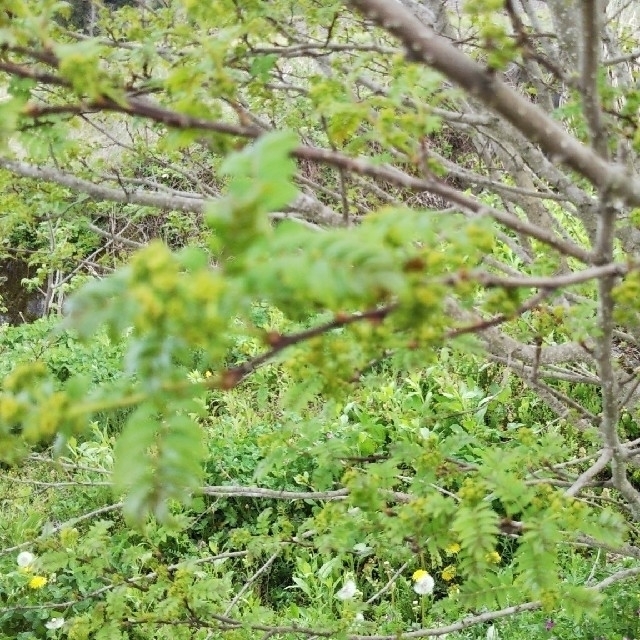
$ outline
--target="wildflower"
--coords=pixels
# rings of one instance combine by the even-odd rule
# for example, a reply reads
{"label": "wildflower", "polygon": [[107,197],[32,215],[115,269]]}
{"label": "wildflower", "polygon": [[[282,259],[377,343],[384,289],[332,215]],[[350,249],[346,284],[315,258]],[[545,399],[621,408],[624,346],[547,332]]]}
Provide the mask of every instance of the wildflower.
{"label": "wildflower", "polygon": [[357,622],[362,622],[365,620],[364,616],[362,612],[357,612],[354,619],[356,623]]}
{"label": "wildflower", "polygon": [[454,555],[458,553],[461,549],[461,545],[455,542],[454,542],[445,547],[445,553],[448,555]]}
{"label": "wildflower", "polygon": [[447,582],[452,580],[456,575],[457,571],[455,565],[449,565],[445,567],[441,573],[441,577]]}
{"label": "wildflower", "polygon": [[44,624],[46,628],[51,630],[60,629],[64,624],[66,620],[62,617],[54,617]]}
{"label": "wildflower", "polygon": [[29,588],[34,589],[39,589],[45,586],[48,581],[46,577],[40,576],[33,576],[28,584]]}
{"label": "wildflower", "polygon": [[353,550],[360,555],[366,555],[370,554],[373,550],[373,548],[368,546],[364,543],[358,543],[354,545]]}
{"label": "wildflower", "polygon": [[336,597],[341,600],[348,600],[353,599],[357,592],[357,587],[355,582],[351,579],[345,581],[342,588],[337,592]]}
{"label": "wildflower", "polygon": [[449,597],[454,598],[459,594],[460,590],[459,586],[454,584],[448,589],[448,593]]}
{"label": "wildflower", "polygon": [[545,623],[545,629],[548,631],[552,630],[555,626],[555,622],[551,619],[547,619]]}
{"label": "wildflower", "polygon": [[498,640],[499,636],[497,631],[494,625],[490,625],[487,630],[486,637],[487,640]]}
{"label": "wildflower", "polygon": [[485,559],[489,562],[493,564],[498,564],[501,562],[501,558],[500,554],[496,551],[492,551],[485,556]]}
{"label": "wildflower", "polygon": [[426,595],[432,593],[435,585],[434,581],[430,574],[424,570],[420,569],[415,571],[412,577],[414,581],[414,586],[413,588],[416,593],[420,595]]}
{"label": "wildflower", "polygon": [[209,370],[207,370],[204,375],[206,379],[207,378],[210,378],[212,376],[212,372]]}
{"label": "wildflower", "polygon": [[35,555],[27,551],[23,551],[18,554],[17,559],[18,568],[19,567],[28,571],[30,566],[34,563],[35,559]]}

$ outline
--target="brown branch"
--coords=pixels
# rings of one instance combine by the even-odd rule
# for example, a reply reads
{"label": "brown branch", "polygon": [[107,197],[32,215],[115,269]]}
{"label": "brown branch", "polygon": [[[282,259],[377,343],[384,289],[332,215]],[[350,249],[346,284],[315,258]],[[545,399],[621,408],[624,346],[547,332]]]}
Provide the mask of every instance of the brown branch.
{"label": "brown branch", "polygon": [[47,72],[39,71],[27,66],[18,64],[4,60],[0,60],[0,70],[8,74],[22,78],[34,80],[46,84],[66,87],[70,87],[70,83],[56,75]]}
{"label": "brown branch", "polygon": [[121,508],[123,504],[122,501],[114,504],[101,507],[79,516],[74,517],[52,528],[34,540],[29,540],[20,544],[0,550],[0,556],[31,546],[36,540],[53,535],[68,527],[72,526],[80,522]]}
{"label": "brown branch", "polygon": [[[329,491],[297,491],[275,490],[259,487],[227,485],[220,486],[206,486],[201,489],[202,495],[222,497],[259,498],[266,499],[295,501],[300,500],[335,501],[346,499],[350,494],[350,490],[346,488]],[[395,502],[406,503],[412,501],[412,495],[403,492],[386,490],[379,490],[386,498]]]}
{"label": "brown branch", "polygon": [[584,472],[577,479],[566,492],[567,496],[572,497],[576,496],[594,477],[608,465],[611,460],[612,456],[611,450],[605,448],[596,462],[592,465]]}
{"label": "brown branch", "polygon": [[450,42],[419,22],[411,12],[406,10],[401,4],[387,0],[350,0],[349,3],[378,25],[400,39],[406,47],[408,59],[435,68],[470,94],[503,117],[556,161],[566,165],[585,177],[595,186],[621,198],[631,205],[640,206],[640,180],[630,175],[625,167],[608,162],[566,132],[564,128],[540,109],[496,77],[495,73],[476,62],[456,48]]}
{"label": "brown branch", "polygon": [[552,292],[548,289],[537,293],[511,313],[507,314],[502,314],[470,324],[450,330],[445,334],[447,338],[453,338],[472,333],[481,333],[520,316],[527,311],[536,307],[544,300],[550,296]]}
{"label": "brown branch", "polygon": [[[365,176],[417,192],[431,192],[458,206],[477,215],[487,215],[512,230],[539,240],[567,256],[574,257],[583,262],[590,263],[592,259],[591,253],[572,241],[560,238],[551,231],[479,202],[474,198],[435,178],[423,179],[412,176],[392,166],[374,164],[364,158],[351,158],[336,151],[302,145],[291,151],[294,157],[332,166],[338,169]],[[265,133],[263,129],[256,127],[248,127],[184,115],[167,109],[142,98],[131,98],[119,103],[105,99],[85,104],[52,107],[58,112],[66,108],[71,113],[81,114],[99,109],[124,113],[150,119],[174,128],[195,129],[254,139]],[[30,105],[24,113],[34,117],[49,113],[50,108]]]}
{"label": "brown branch", "polygon": [[297,491],[275,490],[260,487],[226,486],[206,486],[201,489],[202,495],[224,497],[261,498],[267,499],[296,501],[297,500],[308,500],[331,501],[342,500],[349,496],[350,491],[346,489],[319,492],[313,491]]}
{"label": "brown branch", "polygon": [[600,57],[601,41],[600,34],[602,26],[603,6],[600,0],[582,0],[583,33],[583,43],[581,49],[582,67],[581,90],[584,115],[589,127],[593,149],[601,157],[606,159],[608,155],[607,140],[603,126],[601,109],[598,88],[598,72],[600,65]]}
{"label": "brown branch", "polygon": [[235,387],[250,374],[288,347],[322,335],[330,331],[358,322],[366,320],[377,322],[384,320],[390,313],[398,308],[397,304],[390,305],[366,311],[352,314],[337,314],[335,319],[307,330],[292,334],[284,335],[277,333],[270,333],[265,337],[272,348],[266,352],[241,364],[223,371],[219,378],[212,378],[210,386],[227,390]]}
{"label": "brown branch", "polygon": [[541,276],[501,277],[482,271],[472,271],[468,273],[457,273],[443,277],[437,281],[446,284],[455,285],[464,282],[472,281],[487,287],[499,287],[507,289],[524,288],[536,288],[548,290],[555,290],[583,283],[592,280],[610,277],[622,276],[639,267],[633,265],[617,263],[602,265],[571,273],[545,277]]}
{"label": "brown branch", "polygon": [[305,43],[305,44],[277,47],[251,47],[251,54],[278,54],[278,56],[284,58],[307,57],[314,57],[325,56],[334,52],[376,52],[381,54],[394,55],[402,52],[396,48],[383,47],[378,45],[368,45],[351,43],[347,44],[321,43]]}

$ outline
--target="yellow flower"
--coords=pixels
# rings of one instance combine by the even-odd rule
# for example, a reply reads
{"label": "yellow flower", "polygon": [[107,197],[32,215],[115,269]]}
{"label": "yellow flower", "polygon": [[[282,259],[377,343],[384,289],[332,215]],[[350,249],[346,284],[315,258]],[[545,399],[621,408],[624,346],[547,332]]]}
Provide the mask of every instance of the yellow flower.
{"label": "yellow flower", "polygon": [[454,555],[458,553],[461,549],[461,545],[455,542],[454,542],[445,547],[445,551],[447,555]]}
{"label": "yellow flower", "polygon": [[485,556],[485,559],[489,562],[493,564],[498,564],[502,561],[500,554],[496,551],[492,551]]}
{"label": "yellow flower", "polygon": [[206,371],[204,375],[205,375],[205,378],[210,378],[212,376],[212,372],[208,370],[209,371]]}
{"label": "yellow flower", "polygon": [[453,580],[457,573],[456,567],[454,565],[450,565],[445,567],[441,573],[442,580],[449,581]]}
{"label": "yellow flower", "polygon": [[31,578],[28,584],[29,588],[34,589],[39,589],[45,586],[48,581],[46,577],[40,576],[35,576]]}

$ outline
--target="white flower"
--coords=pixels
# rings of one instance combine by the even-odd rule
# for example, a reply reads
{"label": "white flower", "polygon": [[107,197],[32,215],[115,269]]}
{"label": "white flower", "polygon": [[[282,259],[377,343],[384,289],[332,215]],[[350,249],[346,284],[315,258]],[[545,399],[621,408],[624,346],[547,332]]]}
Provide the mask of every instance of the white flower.
{"label": "white flower", "polygon": [[18,554],[17,559],[17,563],[19,567],[24,568],[28,567],[34,563],[35,559],[35,555],[27,551],[23,551]]}
{"label": "white flower", "polygon": [[357,612],[354,619],[357,622],[362,622],[365,620],[364,616],[362,612]]}
{"label": "white flower", "polygon": [[343,587],[337,592],[336,597],[341,600],[347,600],[351,599],[356,595],[357,591],[357,587],[355,582],[351,579],[345,581]]}
{"label": "white flower", "polygon": [[498,640],[499,636],[497,630],[494,625],[490,625],[487,630],[486,637],[487,640]]}
{"label": "white flower", "polygon": [[413,575],[414,584],[413,588],[416,593],[420,595],[427,595],[432,593],[435,585],[433,578],[425,570],[416,570]]}
{"label": "white flower", "polygon": [[431,430],[425,427],[419,429],[419,434],[422,438],[426,440],[426,439],[430,438],[431,434]]}
{"label": "white flower", "polygon": [[45,625],[46,628],[51,630],[60,629],[64,625],[65,621],[64,617],[54,617],[49,620]]}
{"label": "white flower", "polygon": [[354,545],[353,550],[357,553],[361,555],[366,555],[370,554],[373,550],[373,548],[364,543],[358,543]]}

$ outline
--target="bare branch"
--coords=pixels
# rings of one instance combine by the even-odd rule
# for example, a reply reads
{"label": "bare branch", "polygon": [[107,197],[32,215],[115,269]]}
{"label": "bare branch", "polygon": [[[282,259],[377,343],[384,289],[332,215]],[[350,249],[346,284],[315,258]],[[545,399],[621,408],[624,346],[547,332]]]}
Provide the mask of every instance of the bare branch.
{"label": "bare branch", "polygon": [[612,457],[612,453],[610,449],[604,449],[602,453],[598,459],[590,468],[583,472],[570,488],[566,491],[566,495],[572,497],[577,495],[585,485],[586,485],[599,473],[608,465]]}
{"label": "bare branch", "polygon": [[593,151],[583,145],[570,135],[556,122],[537,107],[497,78],[491,70],[484,68],[414,18],[413,14],[397,3],[387,0],[349,0],[351,4],[376,23],[399,38],[405,45],[409,59],[433,67],[458,84],[470,94],[501,115],[530,140],[536,142],[551,158],[572,168],[595,185],[635,206],[640,205],[640,180],[629,175],[624,167],[606,162]]}
{"label": "bare branch", "polygon": [[228,605],[223,615],[228,616],[242,597],[250,588],[262,574],[266,572],[280,555],[281,553],[280,549],[279,549],[271,555],[267,560],[245,583]]}
{"label": "bare branch", "polygon": [[123,505],[122,501],[114,504],[101,507],[79,516],[74,517],[48,530],[35,540],[30,540],[20,544],[0,550],[0,556],[2,556],[33,545],[36,540],[58,533],[64,529],[76,524],[82,521],[87,520],[100,515],[121,509]]}
{"label": "bare branch", "polygon": [[597,83],[600,60],[600,50],[601,46],[600,37],[604,8],[601,0],[582,0],[583,31],[582,58],[582,89],[583,109],[591,134],[592,147],[603,159],[608,157],[607,142],[604,131]]}

